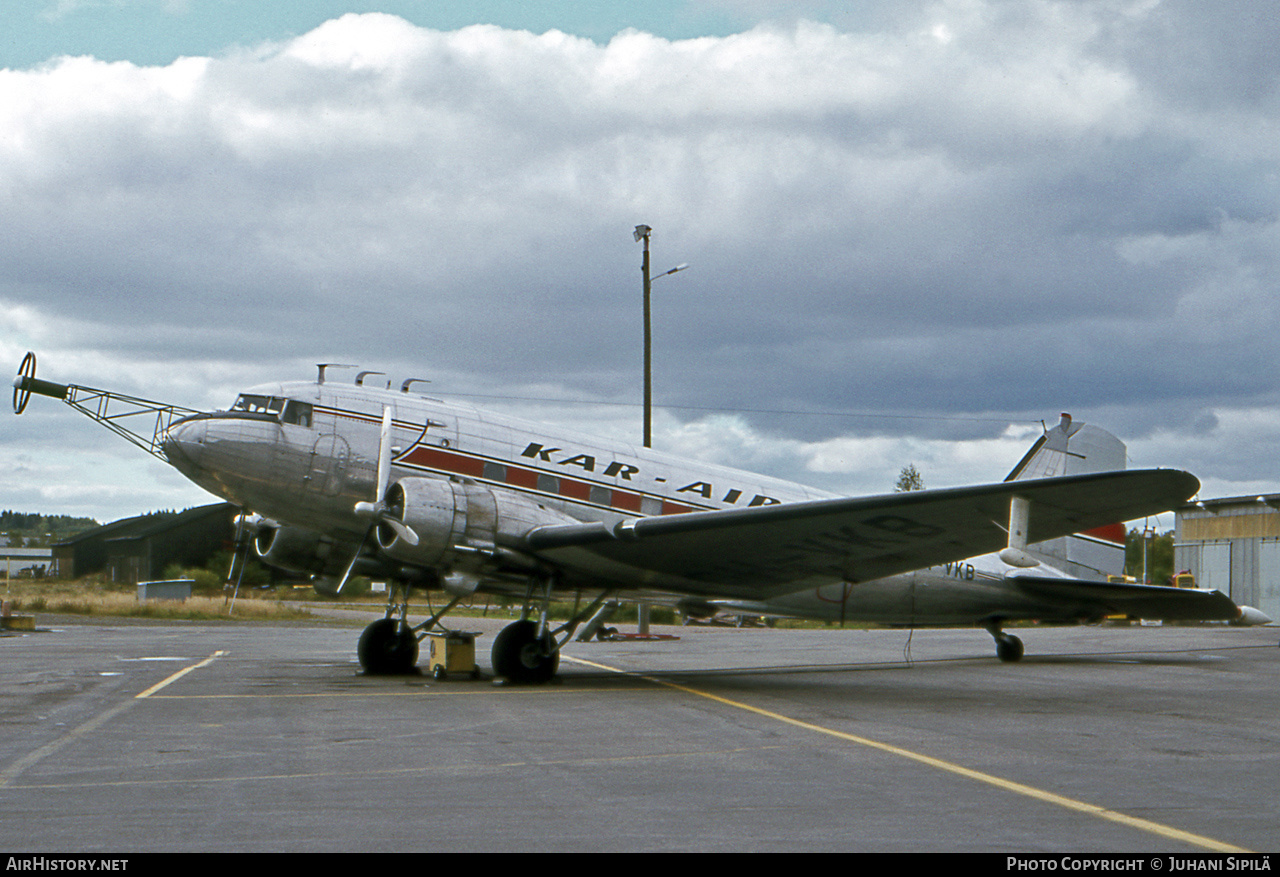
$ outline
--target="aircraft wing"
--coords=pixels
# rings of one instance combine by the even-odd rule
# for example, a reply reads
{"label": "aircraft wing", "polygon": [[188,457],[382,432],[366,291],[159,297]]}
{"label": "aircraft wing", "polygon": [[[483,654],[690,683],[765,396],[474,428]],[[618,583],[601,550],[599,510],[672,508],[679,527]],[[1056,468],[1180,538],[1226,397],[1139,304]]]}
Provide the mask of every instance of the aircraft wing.
{"label": "aircraft wing", "polygon": [[1163,511],[1180,504],[1198,491],[1199,481],[1187,472],[1157,469],[1110,472],[860,498],[846,498],[633,519],[610,528],[602,523],[542,526],[527,533],[521,547],[571,574],[612,582],[621,587],[643,587],[696,595],[758,599],[833,581],[861,582],[995,551],[1006,546],[1011,497],[1020,496],[1031,502],[1028,541],[1033,543]]}

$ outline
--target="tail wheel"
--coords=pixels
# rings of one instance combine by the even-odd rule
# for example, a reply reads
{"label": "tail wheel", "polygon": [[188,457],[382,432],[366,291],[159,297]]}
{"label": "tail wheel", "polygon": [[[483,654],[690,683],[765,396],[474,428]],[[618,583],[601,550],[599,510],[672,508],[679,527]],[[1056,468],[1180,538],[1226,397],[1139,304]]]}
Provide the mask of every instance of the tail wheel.
{"label": "tail wheel", "polygon": [[1010,635],[1003,635],[997,642],[997,657],[1003,662],[1015,662],[1021,659],[1024,653],[1024,647],[1022,642],[1018,637]]}

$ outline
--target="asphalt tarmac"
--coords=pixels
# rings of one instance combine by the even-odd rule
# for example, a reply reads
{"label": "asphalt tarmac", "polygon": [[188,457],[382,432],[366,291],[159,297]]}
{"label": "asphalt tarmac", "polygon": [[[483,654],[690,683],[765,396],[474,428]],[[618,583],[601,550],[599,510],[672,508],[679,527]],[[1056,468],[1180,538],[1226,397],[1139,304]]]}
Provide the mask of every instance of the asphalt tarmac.
{"label": "asphalt tarmac", "polygon": [[[497,686],[490,680],[363,676],[354,653],[360,628],[322,622],[289,624],[92,621],[40,617],[38,633],[0,637],[0,849],[7,852],[296,851],[958,851],[1024,853],[1276,851],[1280,846],[1280,630],[1268,627],[1020,628],[1028,655],[1018,664],[1001,664],[986,632],[668,628],[677,641],[570,644],[555,682],[539,687]],[[496,621],[454,619],[458,627],[483,631],[476,652],[485,674]]]}

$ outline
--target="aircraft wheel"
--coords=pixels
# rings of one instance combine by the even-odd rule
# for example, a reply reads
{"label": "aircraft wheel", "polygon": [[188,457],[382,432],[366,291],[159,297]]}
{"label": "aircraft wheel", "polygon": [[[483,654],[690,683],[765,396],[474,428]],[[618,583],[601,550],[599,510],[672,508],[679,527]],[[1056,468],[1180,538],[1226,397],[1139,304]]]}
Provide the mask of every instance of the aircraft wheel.
{"label": "aircraft wheel", "polygon": [[533,621],[518,621],[504,628],[495,639],[491,655],[495,674],[516,683],[542,683],[551,680],[558,668],[559,655],[555,650],[547,654],[549,643],[538,641],[537,626]]}
{"label": "aircraft wheel", "polygon": [[410,629],[400,621],[392,619],[382,619],[369,625],[361,635],[358,646],[358,656],[361,664],[368,673],[376,675],[391,675],[408,673],[414,668],[418,655],[418,642]]}
{"label": "aircraft wheel", "polygon": [[1024,653],[1024,647],[1022,642],[1018,637],[1010,635],[1006,635],[997,641],[997,656],[1003,662],[1015,662],[1021,659]]}

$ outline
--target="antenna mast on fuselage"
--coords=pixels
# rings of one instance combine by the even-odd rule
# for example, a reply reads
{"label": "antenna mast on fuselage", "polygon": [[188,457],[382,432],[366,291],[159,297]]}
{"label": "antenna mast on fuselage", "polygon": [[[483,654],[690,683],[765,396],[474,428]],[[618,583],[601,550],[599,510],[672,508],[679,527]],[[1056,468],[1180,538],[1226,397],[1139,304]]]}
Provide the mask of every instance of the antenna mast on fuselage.
{"label": "antenna mast on fuselage", "polygon": [[[321,384],[325,383],[325,377],[326,369],[331,368],[357,368],[358,366],[352,364],[332,363],[318,363],[318,378],[317,383]],[[363,378],[364,374],[368,374],[367,372],[361,374],[359,378]],[[357,384],[360,382],[357,379]]]}

